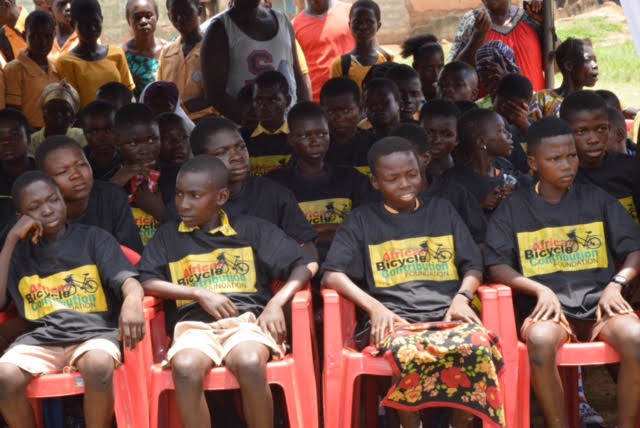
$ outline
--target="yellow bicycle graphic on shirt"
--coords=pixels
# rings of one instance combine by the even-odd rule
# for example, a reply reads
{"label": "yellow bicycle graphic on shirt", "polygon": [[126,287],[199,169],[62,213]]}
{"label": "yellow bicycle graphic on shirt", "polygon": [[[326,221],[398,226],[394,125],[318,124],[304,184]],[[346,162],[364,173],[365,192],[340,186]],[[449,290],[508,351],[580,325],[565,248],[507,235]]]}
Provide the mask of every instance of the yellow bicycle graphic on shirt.
{"label": "yellow bicycle graphic on shirt", "polygon": [[223,251],[217,258],[217,263],[215,269],[215,274],[225,274],[232,270],[237,274],[243,275],[249,272],[250,268],[249,264],[245,262],[239,255],[235,255],[234,261],[231,263],[229,263],[226,256]]}
{"label": "yellow bicycle graphic on shirt", "polygon": [[89,273],[84,273],[82,281],[75,280],[72,273],[65,278],[64,279],[65,283],[64,288],[65,294],[74,295],[77,291],[79,289],[91,294],[95,293],[99,288],[99,283],[94,279],[89,277]]}
{"label": "yellow bicycle graphic on shirt", "polygon": [[441,263],[446,263],[453,259],[453,253],[450,248],[444,247],[443,244],[435,243],[435,248],[434,250],[428,239],[419,245],[425,252],[426,257],[427,261],[432,258]]}
{"label": "yellow bicycle graphic on shirt", "polygon": [[575,229],[566,234],[570,243],[566,250],[572,249],[566,252],[577,252],[582,245],[585,249],[594,250],[600,248],[602,242],[600,238],[596,235],[592,235],[592,231],[587,231],[585,237],[581,237],[577,235],[576,231]]}

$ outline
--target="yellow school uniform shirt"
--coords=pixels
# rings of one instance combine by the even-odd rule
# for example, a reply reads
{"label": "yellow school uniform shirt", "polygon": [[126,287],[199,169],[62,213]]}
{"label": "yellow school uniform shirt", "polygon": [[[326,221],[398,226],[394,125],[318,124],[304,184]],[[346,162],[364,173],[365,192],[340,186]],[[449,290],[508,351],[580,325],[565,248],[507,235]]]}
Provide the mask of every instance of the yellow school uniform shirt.
{"label": "yellow school uniform shirt", "polygon": [[[178,88],[180,95],[182,101],[186,100],[204,93],[204,88],[203,75],[201,69],[200,51],[202,42],[197,43],[185,57],[182,50],[181,37],[164,48],[159,59],[158,77],[157,81],[169,81],[175,83]],[[183,109],[187,112],[190,119],[195,120],[207,116],[214,115],[218,115],[215,109],[211,107],[195,112],[191,112],[185,107],[183,102]]]}
{"label": "yellow school uniform shirt", "polygon": [[61,55],[70,51],[79,43],[79,38],[75,30],[68,38],[64,44],[60,46],[56,37],[54,39],[51,52],[49,53],[48,58],[55,63]]}
{"label": "yellow school uniform shirt", "polygon": [[[360,88],[362,88],[362,82],[372,66],[363,66],[351,55],[351,63],[348,74],[348,77],[357,83]],[[343,72],[342,68],[341,55],[332,62],[330,76],[331,78],[338,77],[343,77]],[[387,58],[382,53],[378,52],[378,59],[376,64],[387,62]],[[393,62],[393,56],[389,57]]]}
{"label": "yellow school uniform shirt", "polygon": [[87,61],[76,56],[70,52],[64,54],[57,60],[57,71],[61,78],[63,78],[77,90],[80,96],[81,102],[81,109],[94,100],[97,90],[104,84],[114,81],[119,82],[126,86],[129,90],[133,91],[135,85],[127,64],[126,58],[122,49],[114,45],[108,45],[108,51],[106,57],[100,60],[94,61]]}
{"label": "yellow school uniform shirt", "polygon": [[12,28],[5,25],[4,27],[6,36],[12,48],[14,59],[17,58],[20,51],[27,48],[27,44],[25,38],[25,24],[28,13],[23,7],[20,7],[20,13],[17,21],[14,27]]}
{"label": "yellow school uniform shirt", "polygon": [[[45,138],[44,128],[43,128],[36,132],[31,135],[31,142],[27,148],[27,152],[31,157],[35,157],[35,153],[40,145],[45,141],[46,137]],[[87,145],[87,141],[84,135],[83,129],[74,127],[69,127],[67,131],[66,136],[72,139],[78,143],[83,148]]]}
{"label": "yellow school uniform shirt", "polygon": [[20,107],[23,113],[31,125],[37,128],[44,127],[44,122],[41,101],[41,94],[45,87],[52,83],[58,82],[60,78],[55,70],[54,64],[50,61],[46,72],[35,62],[27,55],[27,50],[22,50],[16,59],[7,64],[4,70],[5,76],[5,102],[10,105],[14,105]]}

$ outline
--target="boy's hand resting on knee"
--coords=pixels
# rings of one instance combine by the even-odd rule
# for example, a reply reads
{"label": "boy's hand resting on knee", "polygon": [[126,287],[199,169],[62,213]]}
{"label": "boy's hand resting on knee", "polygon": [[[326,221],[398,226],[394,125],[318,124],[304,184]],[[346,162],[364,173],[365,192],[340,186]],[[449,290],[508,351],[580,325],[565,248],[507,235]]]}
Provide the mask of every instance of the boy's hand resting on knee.
{"label": "boy's hand resting on knee", "polygon": [[610,317],[622,314],[632,313],[633,309],[629,303],[624,298],[621,293],[621,285],[612,281],[605,289],[599,301],[596,315],[598,322],[604,314]]}
{"label": "boy's hand resting on knee", "polygon": [[143,339],[145,332],[145,322],[142,302],[144,293],[138,281],[130,277],[123,285],[123,293],[125,297],[121,308],[119,320],[120,334],[122,338],[124,346],[129,349],[134,349],[138,342]]}
{"label": "boy's hand resting on knee", "polygon": [[197,301],[203,309],[217,320],[239,316],[238,309],[229,298],[222,294],[213,293],[206,289],[198,288],[196,292]]}
{"label": "boy's hand resting on knee", "polygon": [[370,343],[376,346],[380,345],[388,334],[393,332],[395,324],[408,324],[408,322],[388,309],[380,303],[369,313],[371,324]]}
{"label": "boy's hand resting on knee", "polygon": [[265,307],[263,311],[257,319],[258,324],[262,330],[269,332],[278,344],[282,344],[286,339],[287,335],[285,317],[281,306],[271,300]]}
{"label": "boy's hand resting on knee", "polygon": [[11,229],[7,238],[7,241],[12,235],[15,243],[29,237],[34,245],[37,243],[43,232],[43,227],[40,222],[27,215],[22,215]]}
{"label": "boy's hand resting on knee", "polygon": [[451,304],[444,317],[443,321],[447,322],[452,321],[461,321],[469,323],[483,324],[475,312],[470,306],[470,302],[464,295],[458,294],[453,299]]}
{"label": "boy's hand resting on knee", "polygon": [[531,315],[532,321],[541,321],[552,320],[559,323],[562,312],[562,307],[555,293],[549,288],[543,285],[536,294],[537,299],[537,303]]}

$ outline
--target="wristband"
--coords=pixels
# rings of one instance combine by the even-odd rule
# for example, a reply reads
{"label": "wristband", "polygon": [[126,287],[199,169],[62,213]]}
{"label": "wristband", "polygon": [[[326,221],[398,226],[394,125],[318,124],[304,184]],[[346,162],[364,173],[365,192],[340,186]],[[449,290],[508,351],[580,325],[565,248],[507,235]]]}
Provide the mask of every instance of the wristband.
{"label": "wristband", "polygon": [[474,296],[470,291],[466,290],[461,290],[456,294],[462,295],[467,298],[470,302],[474,299]]}
{"label": "wristband", "polygon": [[627,280],[624,276],[620,275],[614,275],[610,281],[618,284],[621,285],[622,289],[626,289],[627,288],[629,284]]}

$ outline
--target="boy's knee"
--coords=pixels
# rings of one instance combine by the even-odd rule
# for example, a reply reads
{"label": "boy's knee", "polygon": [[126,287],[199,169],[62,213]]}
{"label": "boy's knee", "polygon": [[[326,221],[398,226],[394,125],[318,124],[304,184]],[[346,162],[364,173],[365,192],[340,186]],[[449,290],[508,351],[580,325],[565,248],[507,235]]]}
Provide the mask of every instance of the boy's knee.
{"label": "boy's knee", "polygon": [[104,392],[108,391],[112,388],[113,376],[115,365],[113,358],[108,353],[101,351],[95,350],[88,352],[82,356],[78,365],[80,370],[86,387],[94,391],[99,391]]}
{"label": "boy's knee", "polygon": [[555,361],[555,357],[557,350],[558,339],[555,335],[553,330],[542,326],[533,325],[528,330],[526,339],[526,343],[531,363],[537,366],[542,366],[551,362]]}
{"label": "boy's knee", "polygon": [[20,368],[12,364],[4,363],[0,363],[0,402],[4,402],[12,398],[17,395],[24,395],[26,392],[26,386],[28,385],[29,379],[22,372]]}
{"label": "boy's knee", "polygon": [[266,378],[266,362],[261,352],[257,350],[255,351],[250,351],[241,353],[234,358],[233,364],[228,367],[234,374],[238,378],[239,382],[248,381],[255,381]]}
{"label": "boy's knee", "polygon": [[204,372],[199,368],[202,366],[201,357],[191,352],[184,351],[176,354],[171,362],[172,372],[174,383],[178,386],[195,386],[199,385],[203,382]]}
{"label": "boy's knee", "polygon": [[623,359],[630,360],[636,363],[636,364],[640,364],[640,324],[634,324],[623,334],[622,341],[622,347],[618,351]]}

